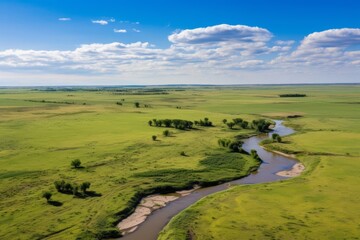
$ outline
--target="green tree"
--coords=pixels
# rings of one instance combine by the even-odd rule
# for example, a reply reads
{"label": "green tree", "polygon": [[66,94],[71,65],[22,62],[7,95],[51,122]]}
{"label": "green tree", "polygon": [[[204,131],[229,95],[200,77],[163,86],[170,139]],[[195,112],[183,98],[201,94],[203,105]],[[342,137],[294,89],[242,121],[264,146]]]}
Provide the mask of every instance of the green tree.
{"label": "green tree", "polygon": [[135,102],[134,104],[136,108],[139,108],[140,107],[140,103],[139,102]]}
{"label": "green tree", "polygon": [[81,161],[78,159],[76,159],[71,162],[71,166],[74,168],[80,168],[81,166]]}
{"label": "green tree", "polygon": [[86,193],[87,189],[89,189],[91,184],[90,182],[84,182],[80,185],[80,189],[84,192],[82,193]]}
{"label": "green tree", "polygon": [[152,138],[153,141],[156,141],[157,137],[156,135],[153,135]]}
{"label": "green tree", "polygon": [[52,195],[52,193],[48,191],[47,191],[43,193],[42,196],[44,198],[47,200],[48,203],[50,199],[51,199]]}
{"label": "green tree", "polygon": [[227,123],[227,119],[223,119],[222,121],[225,125]]}
{"label": "green tree", "polygon": [[233,129],[234,125],[236,124],[232,122],[228,122],[230,123],[227,123],[227,126],[231,129]]}
{"label": "green tree", "polygon": [[149,127],[150,125],[151,127],[153,123],[150,119],[148,122]]}
{"label": "green tree", "polygon": [[167,137],[170,136],[170,131],[168,130],[164,130],[163,133],[163,135]]}

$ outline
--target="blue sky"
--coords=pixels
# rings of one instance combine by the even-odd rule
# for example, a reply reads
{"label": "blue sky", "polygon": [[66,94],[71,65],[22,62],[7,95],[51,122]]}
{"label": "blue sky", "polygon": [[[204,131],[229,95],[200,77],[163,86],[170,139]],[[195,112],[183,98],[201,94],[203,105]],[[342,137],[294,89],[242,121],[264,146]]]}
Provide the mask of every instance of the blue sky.
{"label": "blue sky", "polygon": [[216,84],[271,83],[290,83],[359,82],[360,64],[360,2],[355,0],[329,1],[282,1],[278,0],[228,1],[103,1],[50,0],[6,1],[0,0],[0,85],[32,85],[141,84],[206,83]]}

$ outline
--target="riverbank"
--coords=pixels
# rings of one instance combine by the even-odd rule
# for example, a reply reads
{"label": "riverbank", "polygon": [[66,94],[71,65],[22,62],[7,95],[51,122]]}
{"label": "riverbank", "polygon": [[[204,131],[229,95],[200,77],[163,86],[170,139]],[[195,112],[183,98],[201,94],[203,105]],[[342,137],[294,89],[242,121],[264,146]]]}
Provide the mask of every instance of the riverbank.
{"label": "riverbank", "polygon": [[[168,195],[153,195],[143,199],[137,207],[134,213],[118,224],[119,229],[125,234],[125,239],[129,240],[142,239],[146,237],[146,239],[156,239],[160,231],[165,225],[171,217],[190,205],[194,203],[203,197],[213,193],[227,189],[230,186],[234,184],[244,184],[264,182],[275,181],[283,178],[282,177],[271,173],[278,168],[278,171],[284,168],[289,168],[295,164],[295,160],[278,155],[275,155],[263,149],[259,144],[263,140],[269,136],[268,135],[260,134],[244,140],[243,146],[245,151],[249,152],[253,149],[257,150],[261,159],[269,164],[265,169],[263,164],[259,165],[259,169],[255,173],[234,181],[229,181],[223,184],[212,187],[190,191],[188,199],[182,198],[182,205],[174,213],[172,210],[173,206],[166,206],[167,203],[172,202],[181,197],[178,195],[169,197],[166,203],[160,203],[161,207],[154,209],[153,204],[149,203],[150,208],[145,206],[148,201],[153,202],[152,198],[159,198],[163,197],[165,202]],[[282,121],[275,121],[276,125],[273,129],[272,133],[276,133],[282,136],[294,133],[291,129],[282,125]],[[162,213],[167,214],[165,218],[158,217],[155,215],[161,215]],[[203,193],[192,198],[193,195],[198,193]],[[152,216],[152,219],[145,220],[148,216]],[[136,231],[139,226],[140,228]]]}

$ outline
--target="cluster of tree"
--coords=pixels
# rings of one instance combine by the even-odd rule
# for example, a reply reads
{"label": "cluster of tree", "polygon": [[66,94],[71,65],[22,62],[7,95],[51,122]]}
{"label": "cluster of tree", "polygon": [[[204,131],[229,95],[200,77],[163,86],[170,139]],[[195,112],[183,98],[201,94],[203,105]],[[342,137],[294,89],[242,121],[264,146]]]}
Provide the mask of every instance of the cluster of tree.
{"label": "cluster of tree", "polygon": [[174,128],[183,130],[188,129],[192,129],[193,125],[193,122],[187,120],[175,119],[162,119],[160,120],[154,119],[148,121],[149,126],[153,126],[160,127],[164,126],[165,127],[174,127]]}
{"label": "cluster of tree", "polygon": [[198,121],[194,121],[194,124],[200,126],[210,127],[213,126],[213,123],[210,121],[209,120],[206,116],[203,120],[201,119]]}
{"label": "cluster of tree", "polygon": [[306,94],[280,94],[279,97],[306,97]]}
{"label": "cluster of tree", "polygon": [[227,119],[223,119],[223,123],[227,125],[230,129],[232,129],[236,126],[238,126],[238,127],[246,129],[248,127],[249,123],[241,118],[236,118],[231,121],[233,122],[228,122]]}
{"label": "cluster of tree", "polygon": [[241,152],[243,151],[242,146],[243,142],[239,140],[236,140],[232,141],[229,139],[219,139],[218,142],[219,146],[226,148],[233,152]]}
{"label": "cluster of tree", "polygon": [[266,132],[270,131],[269,126],[270,128],[271,122],[268,121],[264,119],[260,119],[258,120],[253,120],[252,123],[252,129],[253,127],[256,131],[261,132]]}
{"label": "cluster of tree", "polygon": [[274,133],[273,135],[272,133],[272,140],[277,142],[280,143],[282,142],[282,139],[279,134]]}
{"label": "cluster of tree", "polygon": [[59,181],[55,181],[54,184],[57,191],[61,193],[77,195],[79,194],[79,188],[85,195],[88,188],[89,190],[91,183],[89,182],[83,182],[79,187],[79,185],[74,183],[66,182],[63,180]]}

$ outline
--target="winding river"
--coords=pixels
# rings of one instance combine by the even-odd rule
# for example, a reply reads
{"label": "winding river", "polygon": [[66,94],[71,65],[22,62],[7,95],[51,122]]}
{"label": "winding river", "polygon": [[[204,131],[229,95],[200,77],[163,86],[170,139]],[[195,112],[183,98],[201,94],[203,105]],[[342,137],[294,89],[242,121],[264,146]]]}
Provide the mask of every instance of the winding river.
{"label": "winding river", "polygon": [[281,136],[285,136],[294,133],[294,130],[283,125],[281,120],[275,120],[276,124],[271,133],[258,135],[244,140],[243,149],[249,153],[251,149],[255,149],[263,162],[257,171],[243,178],[207,188],[200,188],[194,191],[190,194],[168,203],[166,206],[155,211],[147,217],[145,221],[138,226],[137,230],[122,237],[121,240],[137,240],[141,239],[156,240],[159,233],[171,219],[174,216],[200,199],[210,194],[224,190],[226,190],[230,185],[243,184],[252,184],[270,182],[280,180],[286,178],[276,175],[278,172],[290,169],[298,162],[296,160],[282,155],[264,150],[259,144],[263,140],[275,133],[279,134]]}

